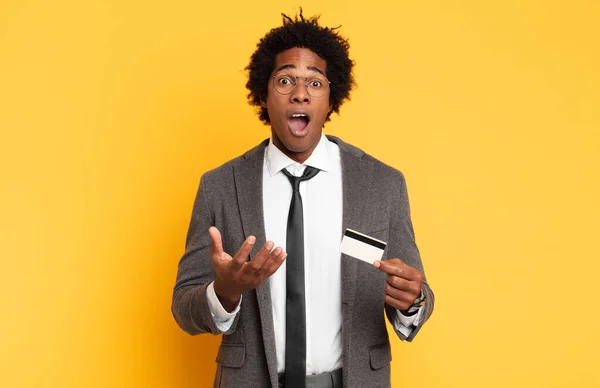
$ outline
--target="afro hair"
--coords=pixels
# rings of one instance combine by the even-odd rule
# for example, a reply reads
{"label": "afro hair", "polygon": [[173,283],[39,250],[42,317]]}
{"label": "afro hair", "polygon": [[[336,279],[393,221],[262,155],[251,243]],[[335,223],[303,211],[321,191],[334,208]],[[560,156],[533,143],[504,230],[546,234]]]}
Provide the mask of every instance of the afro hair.
{"label": "afro hair", "polygon": [[274,69],[276,55],[289,49],[296,48],[305,48],[310,50],[326,61],[327,66],[326,75],[330,83],[330,104],[332,108],[325,121],[329,121],[332,112],[339,113],[340,106],[346,101],[350,99],[350,92],[355,86],[353,73],[354,61],[349,58],[349,41],[338,34],[339,27],[323,27],[319,25],[319,16],[315,16],[305,19],[300,8],[300,13],[293,18],[282,13],[283,25],[273,29],[262,38],[257,45],[257,50],[252,54],[249,65],[244,69],[248,71],[248,80],[245,87],[249,90],[248,98],[249,104],[256,107],[260,120],[266,124],[270,123],[267,109],[261,106],[261,101],[266,101],[269,78]]}

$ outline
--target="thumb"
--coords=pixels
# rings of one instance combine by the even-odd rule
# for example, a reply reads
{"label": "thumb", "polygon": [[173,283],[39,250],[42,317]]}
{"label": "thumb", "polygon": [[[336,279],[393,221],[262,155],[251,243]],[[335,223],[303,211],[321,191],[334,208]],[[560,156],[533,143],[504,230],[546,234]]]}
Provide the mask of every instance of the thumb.
{"label": "thumb", "polygon": [[385,261],[377,260],[373,263],[374,267],[378,269],[383,272],[390,274],[394,274],[393,273],[397,267],[398,268],[405,266],[405,265],[400,259],[396,258]]}
{"label": "thumb", "polygon": [[219,231],[216,227],[212,226],[208,230],[210,237],[211,242],[210,247],[210,255],[214,262],[214,258],[220,259],[223,254],[223,251],[221,235]]}

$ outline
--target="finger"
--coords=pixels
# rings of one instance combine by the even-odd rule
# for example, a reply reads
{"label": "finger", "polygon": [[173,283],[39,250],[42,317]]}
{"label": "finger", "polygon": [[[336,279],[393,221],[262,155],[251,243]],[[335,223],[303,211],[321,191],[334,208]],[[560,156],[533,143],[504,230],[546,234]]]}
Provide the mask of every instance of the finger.
{"label": "finger", "polygon": [[403,278],[420,284],[423,280],[423,275],[420,271],[415,268],[405,265],[402,269],[401,273],[401,277],[403,277]]}
{"label": "finger", "polygon": [[401,300],[396,299],[389,295],[385,295],[384,300],[386,303],[394,308],[399,310],[404,311],[409,309],[412,303],[411,303]]}
{"label": "finger", "polygon": [[284,250],[280,247],[270,248],[266,248],[265,252],[261,251],[248,263],[247,263],[257,276],[261,276],[265,269],[265,266],[268,266],[272,259],[280,255]]}
{"label": "finger", "polygon": [[248,271],[247,275],[251,275],[260,270],[263,265],[265,261],[273,251],[274,243],[271,241],[267,241],[259,251],[250,261],[245,264],[244,269],[246,271]]}
{"label": "finger", "polygon": [[374,262],[374,266],[381,271],[386,273],[390,275],[400,276],[404,267],[406,266],[400,259],[392,259],[385,261],[380,261],[378,260]]}
{"label": "finger", "polygon": [[411,304],[418,298],[421,292],[421,283],[416,281],[411,281],[401,278],[393,276],[388,276],[385,287],[386,293],[398,299],[402,299],[406,297]]}
{"label": "finger", "polygon": [[411,306],[416,298],[414,294],[405,290],[395,288],[386,282],[385,289],[385,294],[392,297],[397,300],[407,304]]}
{"label": "finger", "polygon": [[397,276],[389,275],[388,275],[386,279],[386,286],[388,285],[399,290],[408,291],[414,290],[413,289],[417,286],[411,283],[413,283],[413,282],[409,280]]}
{"label": "finger", "polygon": [[232,263],[232,269],[234,272],[240,270],[246,261],[256,241],[255,236],[248,236],[238,251],[233,258]]}
{"label": "finger", "polygon": [[212,226],[208,230],[211,242],[210,247],[210,254],[211,258],[215,257],[219,258],[222,256],[223,252],[221,235],[219,231],[216,227]]}
{"label": "finger", "polygon": [[[287,257],[287,253],[282,250],[282,249],[278,247],[274,250],[264,264],[259,273],[265,278],[269,277],[278,270]],[[280,249],[280,251],[277,250]]]}
{"label": "finger", "polygon": [[423,280],[423,276],[420,271],[404,263],[398,259],[391,259],[393,260],[375,262],[374,266],[380,270],[390,275],[400,277],[409,280],[420,282]]}

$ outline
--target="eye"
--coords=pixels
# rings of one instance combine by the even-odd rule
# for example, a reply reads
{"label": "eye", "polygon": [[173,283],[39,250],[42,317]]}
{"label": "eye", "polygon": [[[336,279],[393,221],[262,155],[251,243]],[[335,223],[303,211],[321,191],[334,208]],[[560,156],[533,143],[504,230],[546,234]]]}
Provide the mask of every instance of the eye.
{"label": "eye", "polygon": [[278,79],[278,83],[283,86],[288,86],[293,84],[293,83],[290,78],[284,77],[282,77]]}
{"label": "eye", "polygon": [[309,82],[309,87],[317,89],[322,87],[323,83],[319,80],[314,79]]}

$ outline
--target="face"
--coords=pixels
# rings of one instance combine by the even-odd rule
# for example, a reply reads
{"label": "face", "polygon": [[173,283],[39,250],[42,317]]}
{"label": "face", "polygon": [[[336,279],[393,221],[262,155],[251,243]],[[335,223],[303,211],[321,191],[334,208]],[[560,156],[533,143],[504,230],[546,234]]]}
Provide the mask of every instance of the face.
{"label": "face", "polygon": [[[302,163],[309,157],[319,142],[326,117],[332,108],[329,102],[330,89],[328,85],[323,85],[324,91],[316,92],[319,80],[326,81],[326,61],[307,48],[293,48],[278,54],[275,58],[275,67],[269,82],[266,100],[260,104],[267,109],[270,121],[274,145],[293,160]],[[297,86],[288,94],[282,94],[277,90],[284,90],[287,83],[297,77]],[[310,95],[305,84],[311,89]],[[276,90],[274,82],[279,82]]]}

